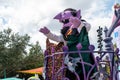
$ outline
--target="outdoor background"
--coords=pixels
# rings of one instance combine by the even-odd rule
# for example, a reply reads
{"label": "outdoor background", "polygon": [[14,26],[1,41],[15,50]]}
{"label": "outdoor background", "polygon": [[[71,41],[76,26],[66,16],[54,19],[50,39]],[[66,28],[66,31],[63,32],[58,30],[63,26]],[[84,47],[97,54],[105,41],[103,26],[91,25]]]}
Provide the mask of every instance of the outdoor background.
{"label": "outdoor background", "polygon": [[33,43],[37,42],[38,40],[43,50],[45,50],[45,42],[46,38],[43,34],[39,32],[39,29],[44,26],[48,27],[51,31],[52,32],[59,35],[60,34],[60,30],[62,26],[59,22],[59,21],[53,19],[54,16],[60,12],[67,8],[73,8],[78,10],[81,9],[82,14],[82,18],[84,19],[92,25],[92,27],[89,33],[90,39],[91,44],[97,44],[97,36],[96,29],[100,26],[104,28],[105,26],[110,27],[112,21],[112,17],[114,13],[113,9],[113,5],[117,2],[120,2],[120,0],[0,0],[0,30],[7,29],[8,27],[12,29],[15,32],[19,32],[20,35],[28,34],[32,38],[29,40]]}

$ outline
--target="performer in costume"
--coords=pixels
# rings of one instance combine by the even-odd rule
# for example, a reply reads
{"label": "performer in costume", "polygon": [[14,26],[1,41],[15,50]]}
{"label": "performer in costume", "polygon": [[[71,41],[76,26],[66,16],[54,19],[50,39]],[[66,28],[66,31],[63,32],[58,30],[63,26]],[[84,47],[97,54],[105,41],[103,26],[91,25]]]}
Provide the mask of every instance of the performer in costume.
{"label": "performer in costume", "polygon": [[[84,20],[81,20],[81,12],[80,10],[76,11],[75,9],[69,8],[67,9],[66,9],[62,12],[61,12],[53,18],[56,19],[58,19],[62,24],[63,22],[63,28],[62,26],[61,33],[63,35],[59,35],[59,36],[52,33],[50,31],[47,27],[41,28],[40,31],[41,32],[46,35],[49,39],[59,42],[64,42],[64,44],[68,46],[70,52],[71,51],[75,51],[77,50],[76,46],[79,42],[82,46],[82,50],[88,50],[88,46],[90,45],[88,36],[88,32],[90,29],[91,25]],[[88,52],[87,54],[85,53],[83,54],[82,52],[81,54],[84,62],[89,62],[87,63],[93,64],[94,62],[93,58]],[[81,64],[80,64],[76,67],[76,71],[79,75],[81,80],[84,80],[83,75]],[[74,75],[71,73],[69,73],[71,72],[67,70],[66,75],[69,79],[70,77],[70,80],[75,80],[75,76],[71,76],[71,74]],[[79,55],[77,54],[71,54],[68,56],[75,58],[79,57]],[[85,66],[86,73],[88,73],[88,72],[90,68],[91,67]]]}

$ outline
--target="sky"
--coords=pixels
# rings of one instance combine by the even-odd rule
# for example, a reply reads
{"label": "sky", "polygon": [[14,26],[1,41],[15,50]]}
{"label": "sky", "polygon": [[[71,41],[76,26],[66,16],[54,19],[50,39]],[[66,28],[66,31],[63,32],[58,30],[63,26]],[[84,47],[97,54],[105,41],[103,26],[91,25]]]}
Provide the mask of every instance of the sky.
{"label": "sky", "polygon": [[81,9],[82,17],[84,19],[89,23],[91,24],[91,30],[89,31],[90,43],[96,45],[97,43],[97,33],[96,31],[98,28],[100,26],[104,28],[105,26],[109,28],[111,24],[112,20],[112,17],[114,13],[113,8],[113,4],[114,6],[115,2],[119,2],[120,4],[120,0],[0,0],[0,31],[2,31],[4,29],[10,28],[14,31],[12,32],[19,32],[20,35],[28,34],[31,38],[30,42],[33,43],[37,42],[38,40],[43,50],[45,50],[46,42],[46,38],[43,34],[39,32],[39,29],[45,26],[53,33],[60,35],[60,29],[62,28],[62,24],[60,24],[58,20],[53,19],[54,16],[60,12],[67,8],[73,8],[77,10]]}

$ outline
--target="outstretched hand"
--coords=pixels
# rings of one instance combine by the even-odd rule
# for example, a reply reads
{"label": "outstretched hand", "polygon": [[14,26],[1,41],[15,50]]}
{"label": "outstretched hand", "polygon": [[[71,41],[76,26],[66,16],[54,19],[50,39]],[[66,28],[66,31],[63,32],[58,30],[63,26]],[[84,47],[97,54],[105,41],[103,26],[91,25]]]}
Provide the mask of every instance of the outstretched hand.
{"label": "outstretched hand", "polygon": [[79,18],[75,17],[70,17],[70,23],[72,24],[71,28],[78,28],[81,23],[81,20]]}
{"label": "outstretched hand", "polygon": [[44,33],[42,34],[47,34],[51,31],[46,27],[42,27],[44,28],[40,28],[39,32]]}

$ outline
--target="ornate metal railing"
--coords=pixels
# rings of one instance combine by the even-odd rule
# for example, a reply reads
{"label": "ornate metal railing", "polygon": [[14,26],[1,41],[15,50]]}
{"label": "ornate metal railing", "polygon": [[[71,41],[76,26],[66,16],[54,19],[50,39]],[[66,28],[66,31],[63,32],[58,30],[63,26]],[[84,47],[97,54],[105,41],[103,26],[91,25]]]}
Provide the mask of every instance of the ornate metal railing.
{"label": "ornate metal railing", "polygon": [[[81,68],[83,72],[84,76],[84,80],[119,80],[117,74],[118,76],[118,74],[120,70],[118,70],[120,61],[118,53],[120,51],[117,49],[114,51],[97,51],[93,50],[96,48],[92,45],[90,45],[88,51],[83,51],[79,50],[82,48],[78,47],[78,51],[73,51],[69,52],[67,47],[65,45],[63,48],[63,52],[55,52],[54,54],[54,48],[51,55],[45,55],[45,63],[44,61],[45,67],[45,80],[72,80],[65,76],[66,73],[66,69],[70,70],[75,76],[76,74],[76,80],[81,80],[79,76],[75,70],[76,64],[79,63],[82,65],[82,68]],[[82,58],[81,53],[84,54],[82,53],[87,54],[89,54],[93,56],[94,60],[95,63],[93,64],[88,63],[84,62],[84,60]],[[68,55],[70,54],[79,54],[79,57],[78,58],[70,58]],[[88,73],[86,73],[84,65],[87,65],[91,67]],[[96,68],[96,71],[92,74],[91,75],[92,71]],[[113,55],[112,56],[110,60],[109,54]],[[69,64],[70,60],[71,59],[71,65]],[[47,54],[47,51],[44,53]],[[100,57],[99,55],[100,53]]]}

